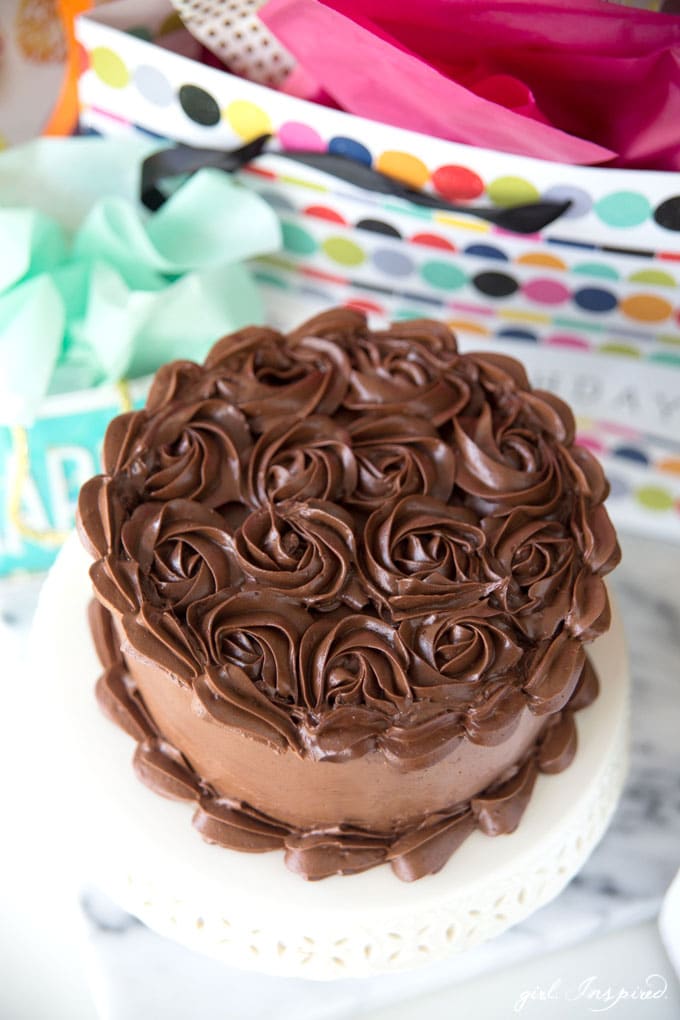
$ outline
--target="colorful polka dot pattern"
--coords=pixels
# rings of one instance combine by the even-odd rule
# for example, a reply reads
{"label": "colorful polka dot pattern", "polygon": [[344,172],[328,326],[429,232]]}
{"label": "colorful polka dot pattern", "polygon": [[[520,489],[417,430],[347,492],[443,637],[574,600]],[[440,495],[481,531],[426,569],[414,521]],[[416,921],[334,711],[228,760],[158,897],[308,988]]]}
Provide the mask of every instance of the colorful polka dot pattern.
{"label": "colorful polka dot pattern", "polygon": [[272,123],[267,113],[254,103],[246,100],[235,100],[228,105],[225,110],[225,116],[233,131],[246,143],[263,134],[273,133]]}
{"label": "colorful polka dot pattern", "polygon": [[206,91],[200,87],[192,84],[181,85],[179,92],[179,102],[186,115],[193,121],[202,126],[209,127],[214,126],[220,122],[221,116],[219,106],[213,97]]}
{"label": "colorful polka dot pattern", "polygon": [[[659,451],[649,444],[646,436],[631,427],[582,419],[578,423],[578,443],[602,458],[607,458],[607,472],[611,487],[610,500],[627,499],[643,510],[655,514],[674,512],[680,514],[680,500],[677,496],[677,487],[680,476],[680,451],[677,443],[667,442],[668,450]],[[447,313],[446,319],[450,326],[460,333],[499,339],[538,343],[540,338],[530,330],[517,326],[501,327],[495,330],[470,319]],[[393,320],[406,320],[423,316],[423,308],[399,304],[399,299],[387,306],[378,298],[365,297],[359,289],[343,301],[347,306]],[[323,288],[322,282],[347,284],[346,280],[321,273],[307,266],[300,268],[301,275],[315,278],[315,285],[294,284],[298,293],[332,304],[339,303],[338,293]],[[256,274],[261,283],[288,290],[292,285],[279,274],[259,267]],[[550,344],[582,349],[582,338],[565,333],[555,333],[541,340]],[[640,472],[649,469],[654,472],[653,480],[643,481]],[[628,467],[632,469],[632,474],[625,473]],[[665,477],[669,480],[670,489],[665,483]]]}
{"label": "colorful polka dot pattern", "polygon": [[118,89],[126,87],[131,79],[126,66],[121,58],[111,49],[104,47],[97,47],[91,52],[90,59],[91,67],[95,73],[104,83],[112,88]]}
{"label": "colorful polka dot pattern", "polygon": [[[270,200],[283,214],[284,246],[296,271],[298,292],[327,304],[336,302],[340,287],[353,307],[402,320],[420,316],[430,307],[462,333],[582,351],[599,350],[618,357],[644,358],[680,369],[680,313],[669,290],[679,283],[680,192],[650,202],[634,174],[626,184],[610,185],[608,193],[592,195],[567,180],[539,188],[530,178],[511,174],[485,178],[472,167],[452,160],[428,167],[418,155],[385,145],[377,149],[372,136],[356,137],[327,131],[325,121],[315,126],[291,119],[280,122],[274,106],[231,94],[226,100],[202,81],[172,79],[152,63],[133,66],[106,45],[81,54],[82,73],[91,73],[102,85],[157,109],[171,111],[199,129],[208,147],[217,130],[227,124],[236,140],[247,141],[262,133],[276,133],[281,148],[335,153],[361,161],[416,187],[428,187],[450,203],[482,202],[504,207],[538,200],[570,202],[560,223],[588,218],[590,229],[596,222],[607,227],[609,243],[625,245],[630,231],[651,221],[669,238],[644,269],[637,258],[635,271],[606,256],[617,249],[558,240],[559,229],[551,230],[549,246],[539,237],[534,251],[528,238],[521,252],[490,225],[448,212],[381,201],[355,219],[326,203],[328,188],[316,185],[316,195],[301,170],[298,184],[309,189],[302,208],[273,186]],[[579,428],[580,441],[607,458],[613,498],[628,499],[649,514],[679,513],[680,449],[656,452],[632,429],[613,436]],[[282,257],[256,270],[263,283],[281,290],[290,288]],[[447,226],[464,229],[471,237],[447,236]],[[363,276],[383,282],[373,287],[352,283]],[[260,177],[276,182],[276,174],[259,166]],[[646,253],[620,248],[626,255],[641,256]],[[645,348],[645,330],[656,342]],[[134,30],[138,38],[149,38],[142,29]],[[403,218],[414,221],[405,230]],[[389,221],[393,212],[400,227]]]}
{"label": "colorful polka dot pattern", "polygon": [[[355,231],[330,236],[318,235],[312,224],[286,219],[288,201],[282,203],[281,196],[261,191],[283,215],[284,249],[294,255],[308,257],[321,253],[337,265],[349,268],[368,263],[392,284],[412,277],[436,292],[452,292],[469,285],[481,295],[495,302],[519,294],[525,299],[524,318],[531,320],[534,308],[537,321],[550,321],[549,313],[571,304],[578,313],[596,321],[614,312],[642,327],[672,322],[675,311],[680,323],[680,310],[667,298],[656,293],[624,291],[620,297],[615,290],[607,286],[605,274],[591,273],[592,281],[574,287],[572,279],[540,274],[546,260],[521,258],[522,275],[514,272],[504,251],[491,244],[474,242],[464,247],[461,254],[483,259],[489,264],[497,263],[498,268],[473,272],[467,259],[459,260],[446,239],[430,234],[416,234],[409,239],[419,250],[402,245],[373,247],[369,241]],[[351,226],[328,205],[317,204],[309,207],[311,219],[356,228],[390,239],[403,240],[402,235],[390,222],[364,217]],[[636,351],[635,347],[622,343],[610,345],[610,353],[625,355]],[[441,248],[441,255],[423,254],[426,248]],[[548,255],[547,269],[555,268]],[[535,266],[537,275],[526,278]]]}
{"label": "colorful polka dot pattern", "polygon": [[[411,235],[409,230],[385,219],[360,217],[353,222],[346,213],[341,213],[326,203],[309,206],[302,204],[295,205],[288,197],[284,199],[276,192],[267,191],[266,198],[278,209],[286,208],[306,216],[330,220],[347,226],[382,234],[419,245],[438,248],[452,252],[459,250],[465,255],[513,263],[519,266],[535,266],[557,271],[627,283],[644,283],[659,287],[680,287],[680,272],[677,277],[667,270],[654,269],[638,269],[631,272],[625,272],[609,263],[589,260],[568,262],[564,258],[544,250],[522,252],[511,258],[508,250],[487,242],[474,242],[458,248],[448,237],[429,231],[417,231]],[[634,301],[631,305],[632,318],[650,322],[656,317],[645,302]],[[471,222],[456,221],[435,212],[435,220],[470,229]],[[665,318],[660,313],[662,305],[657,305],[658,322]],[[541,300],[540,292],[537,288],[532,298]],[[557,304],[559,291],[554,289],[553,301]],[[388,213],[390,203],[383,203],[383,212]],[[261,170],[248,168],[249,172],[261,175]],[[404,210],[400,208],[393,211],[403,215]],[[544,303],[551,304],[549,296]],[[267,175],[276,176],[267,171]]]}
{"label": "colorful polka dot pattern", "polygon": [[[623,230],[641,225],[651,218],[665,231],[680,233],[680,194],[668,197],[653,208],[645,195],[632,190],[619,190],[603,196],[596,201],[583,189],[567,183],[553,185],[542,194],[531,181],[516,175],[501,176],[485,183],[474,169],[463,165],[445,164],[430,170],[419,157],[405,151],[387,150],[373,154],[363,142],[347,136],[335,136],[325,141],[314,127],[298,121],[286,121],[275,129],[282,148],[330,152],[360,161],[417,188],[430,184],[437,194],[452,202],[474,201],[486,193],[491,202],[499,206],[510,206],[539,200],[570,201],[570,206],[563,215],[568,219],[576,219],[594,213],[606,226]],[[176,89],[159,68],[142,65],[130,70],[120,55],[108,47],[99,46],[84,54],[83,71],[89,66],[103,84],[114,89],[134,87],[144,100],[159,107],[167,107],[176,99],[186,117],[200,127],[213,128],[225,120],[238,138],[247,141],[263,133],[273,133],[275,128],[269,113],[256,103],[245,99],[233,100],[222,110],[217,99],[202,86],[189,82]]]}
{"label": "colorful polka dot pattern", "polygon": [[[514,260],[521,267],[572,272],[597,281],[572,291],[555,276],[539,276],[519,282],[508,268],[509,257],[502,247],[486,242],[465,245],[462,254],[498,263],[499,270],[488,269],[469,276],[448,257],[457,248],[447,237],[423,229],[406,238],[390,222],[366,217],[352,226],[432,250],[432,255],[419,262],[407,249],[379,246],[370,251],[343,234],[327,236],[321,243],[300,223],[283,222],[284,247],[290,253],[305,259],[321,251],[331,262],[348,272],[366,263],[395,282],[416,275],[444,300],[469,284],[486,300],[496,301],[511,298],[518,292],[534,306],[555,309],[571,301],[583,312],[595,317],[617,311],[635,322],[654,326],[668,321],[675,312],[670,301],[657,293],[630,293],[619,301],[605,282],[621,280],[621,274],[612,265],[587,258],[570,266],[559,256],[546,251],[525,252]],[[535,201],[542,197],[530,181],[514,176],[499,177],[486,184],[474,170],[465,166],[442,165],[431,173],[421,160],[408,153],[391,150],[374,156],[361,141],[338,135],[326,142],[314,128],[301,122],[286,121],[276,131],[282,148],[335,153],[356,159],[414,187],[432,186],[442,197],[454,202],[473,201],[486,194],[499,207]],[[275,129],[267,112],[248,100],[234,100],[223,109],[207,90],[191,82],[176,90],[160,70],[150,65],[139,65],[132,74],[115,51],[100,46],[82,57],[83,72],[89,67],[106,86],[119,90],[132,86],[145,101],[162,109],[177,101],[188,119],[207,130],[225,121],[243,142]],[[564,218],[576,219],[592,212],[607,226],[622,230],[642,224],[651,216],[663,230],[680,233],[680,195],[670,197],[653,209],[645,196],[631,191],[617,191],[595,201],[583,190],[567,184],[552,186],[543,193],[544,200],[571,202]],[[472,318],[450,317],[451,326],[463,333],[588,351],[593,345],[580,334],[558,329],[541,336],[526,323],[499,325],[494,330]],[[629,437],[612,444],[586,432],[578,440],[598,454],[639,469],[653,468],[658,475],[680,476],[680,456],[652,457],[645,445]],[[648,513],[680,512],[680,502],[664,484],[635,484],[624,474],[610,473],[612,498],[629,498]],[[309,298],[334,300],[322,285],[345,283],[345,278],[308,266],[304,274],[316,282],[303,286]],[[664,288],[678,285],[672,273],[654,268],[629,274],[627,282]],[[343,215],[325,204],[312,203],[303,210],[304,215],[344,227],[351,226]],[[633,343],[609,341],[598,345],[600,352],[639,359],[641,352]],[[379,301],[355,297],[347,304],[370,313],[386,314]],[[680,354],[663,351],[649,356],[658,362],[680,368]],[[260,269],[259,279],[273,287],[287,287],[280,275]],[[422,310],[402,306],[391,313],[396,320],[422,316]],[[281,212],[295,212],[293,205],[278,193],[268,196]],[[441,212],[431,217],[442,224],[469,225]],[[460,312],[483,311],[460,303]],[[679,338],[670,334],[666,341],[677,344]],[[538,324],[552,321],[535,315]],[[438,249],[446,258],[435,256]],[[417,210],[426,219],[428,212]]]}
{"label": "colorful polka dot pattern", "polygon": [[334,236],[326,239],[321,246],[326,255],[335,262],[343,266],[355,267],[359,265],[365,261],[366,257],[361,247],[353,241],[342,236]]}
{"label": "colorful polka dot pattern", "polygon": [[609,457],[613,466],[608,472],[611,488],[611,498],[629,498],[645,509],[657,513],[674,509],[680,513],[680,502],[675,499],[672,492],[662,483],[640,484],[618,471],[616,465],[629,465],[634,468],[651,469],[658,476],[680,477],[680,454],[658,453],[652,436],[649,443],[646,436],[634,430],[609,423],[578,421],[578,442],[600,457]]}
{"label": "colorful polka dot pattern", "polygon": [[156,67],[149,65],[140,65],[135,71],[133,79],[134,83],[142,97],[156,106],[163,107],[170,105],[174,98],[174,93],[171,85],[165,76]]}
{"label": "colorful polka dot pattern", "polygon": [[629,498],[641,508],[652,513],[667,512],[674,510],[680,514],[680,503],[669,489],[661,485],[636,485],[626,477],[614,474],[609,469],[608,476],[610,483],[610,500]]}
{"label": "colorful polka dot pattern", "polygon": [[[660,350],[657,343],[648,348],[646,336],[638,335],[639,347],[627,339],[615,340],[617,334],[625,337],[629,330],[612,324],[602,333],[595,331],[588,337],[588,323],[550,315],[527,313],[524,308],[492,303],[482,297],[479,303],[469,299],[463,290],[469,283],[478,288],[479,279],[468,280],[457,267],[436,259],[429,259],[421,268],[421,277],[431,288],[430,293],[405,286],[397,277],[405,275],[408,266],[400,259],[392,265],[392,259],[403,254],[390,249],[376,249],[366,258],[365,264],[378,269],[385,268],[386,256],[394,282],[391,287],[375,285],[358,273],[360,278],[353,278],[352,268],[348,263],[343,267],[345,276],[305,263],[288,262],[278,257],[263,260],[284,270],[287,277],[297,274],[345,287],[353,293],[372,292],[389,295],[396,301],[407,298],[420,303],[420,310],[413,315],[433,314],[446,318],[458,332],[542,345],[580,352],[595,351],[619,358],[644,359],[651,362],[680,368],[680,352]],[[383,316],[394,316],[399,309],[392,306],[380,309]],[[481,279],[482,286],[488,289],[498,286],[498,280]],[[327,302],[338,303],[337,294],[327,293]],[[664,338],[680,347],[680,336]]]}
{"label": "colorful polka dot pattern", "polygon": [[538,201],[541,195],[534,185],[522,178],[514,176],[504,176],[495,179],[489,183],[487,189],[489,196],[494,203],[500,206],[511,206]]}

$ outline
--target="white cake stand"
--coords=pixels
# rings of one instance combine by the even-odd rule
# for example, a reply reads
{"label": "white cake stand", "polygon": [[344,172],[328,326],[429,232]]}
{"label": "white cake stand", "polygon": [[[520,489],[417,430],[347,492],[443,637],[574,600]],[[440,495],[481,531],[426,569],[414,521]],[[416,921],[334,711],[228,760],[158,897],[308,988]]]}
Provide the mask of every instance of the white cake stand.
{"label": "white cake stand", "polygon": [[620,616],[615,609],[611,631],[593,645],[592,656],[601,680],[601,694],[592,706],[576,714],[579,746],[575,761],[562,775],[540,776],[517,832],[493,839],[475,831],[438,874],[405,885],[385,865],[362,874],[308,883],[285,869],[281,852],[251,855],[207,845],[191,825],[192,805],[166,800],[148,790],[132,772],[133,741],[104,717],[95,702],[94,685],[100,669],[92,647],[85,612],[90,595],[87,557],[73,535],[62,551],[45,584],[36,616],[35,643],[41,654],[41,671],[54,698],[52,706],[62,718],[60,755],[65,765],[74,846],[82,850],[86,877],[155,931],[233,966],[282,975],[327,979],[391,972],[435,961],[500,934],[555,897],[583,864],[603,834],[615,808],[623,783],[627,763],[629,676]]}

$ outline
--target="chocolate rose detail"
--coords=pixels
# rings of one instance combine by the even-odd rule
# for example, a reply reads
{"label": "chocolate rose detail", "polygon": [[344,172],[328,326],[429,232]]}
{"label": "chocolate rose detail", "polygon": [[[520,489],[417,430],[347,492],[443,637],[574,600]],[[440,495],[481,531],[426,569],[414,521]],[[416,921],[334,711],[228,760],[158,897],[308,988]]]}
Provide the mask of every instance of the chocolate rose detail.
{"label": "chocolate rose detail", "polygon": [[340,706],[366,707],[388,714],[406,710],[412,700],[408,677],[409,661],[408,654],[398,634],[392,627],[376,617],[360,614],[352,614],[338,619],[328,618],[320,619],[303,635],[300,647],[300,677],[304,702],[311,711]]}
{"label": "chocolate rose detail", "polygon": [[593,572],[602,576],[614,569],[621,559],[621,550],[612,524],[606,509],[602,504],[593,507],[582,496],[577,500],[574,525],[573,529],[585,562]]}
{"label": "chocolate rose detail", "polygon": [[592,572],[585,566],[578,574],[574,583],[571,607],[565,621],[566,629],[581,641],[586,642],[593,640],[608,630],[611,622],[611,610],[607,590],[602,577]]}
{"label": "chocolate rose detail", "polygon": [[481,388],[486,396],[492,395],[496,397],[520,391],[523,393],[532,390],[522,363],[516,359],[493,351],[480,352],[469,352],[461,355],[458,364],[458,371],[467,379]]}
{"label": "chocolate rose detail", "polygon": [[281,703],[297,703],[298,688],[296,651],[301,635],[312,624],[309,615],[290,600],[282,598],[278,609],[269,594],[242,591],[237,593],[220,593],[192,605],[187,614],[189,629],[200,647],[203,659],[208,663],[225,669],[228,674],[232,667],[239,669],[270,698]]}
{"label": "chocolate rose detail", "polygon": [[384,835],[375,835],[359,829],[353,830],[351,826],[345,825],[329,831],[293,833],[286,838],[284,861],[288,869],[310,881],[315,881],[335,875],[348,875],[357,874],[376,866],[388,859],[388,844]]}
{"label": "chocolate rose detail", "polygon": [[470,504],[483,514],[503,515],[518,507],[523,507],[534,516],[546,517],[563,502],[565,488],[564,479],[558,455],[558,444],[521,420],[521,404],[514,399],[506,412],[494,418],[490,404],[485,404],[475,420],[465,419],[465,429],[458,419],[453,424],[454,444],[458,463],[456,484],[466,495]]}
{"label": "chocolate rose detail", "polygon": [[200,397],[209,397],[210,383],[202,366],[189,360],[176,360],[162,366],[157,370],[147,396],[146,405],[147,411],[155,412],[177,401],[193,401]]}
{"label": "chocolate rose detail", "polygon": [[538,772],[537,765],[530,757],[511,778],[496,784],[485,792],[471,800],[471,808],[479,829],[489,836],[513,833],[519,824],[529,801]]}
{"label": "chocolate rose detail", "polygon": [[352,369],[344,405],[348,410],[364,412],[378,411],[382,414],[406,414],[424,418],[439,426],[464,406],[469,401],[469,386],[455,370],[459,359],[454,335],[444,324],[433,320],[411,320],[404,323],[393,324],[388,330],[366,334],[355,341],[351,351]]}
{"label": "chocolate rose detail", "polygon": [[340,760],[361,755],[376,746],[377,735],[389,727],[391,719],[406,711],[413,701],[408,678],[409,662],[408,653],[395,629],[376,617],[358,614],[338,618],[328,617],[317,621],[302,637],[299,656],[299,672],[302,700],[314,718],[321,718],[308,736],[321,756]]}
{"label": "chocolate rose detail", "polygon": [[357,610],[367,602],[367,596],[354,574],[356,552],[352,518],[342,507],[329,502],[310,500],[304,502],[288,502],[275,506],[271,504],[250,514],[234,537],[235,555],[244,574],[257,588],[288,596],[309,607],[326,610],[335,608],[342,602]]}
{"label": "chocolate rose detail", "polygon": [[586,661],[585,652],[581,641],[569,634],[567,630],[561,630],[551,641],[543,643],[536,648],[528,668],[527,679],[523,689],[526,695],[528,706],[535,715],[546,715],[560,711],[569,701],[581,678]]}
{"label": "chocolate rose detail", "polygon": [[122,617],[121,622],[124,637],[122,647],[126,653],[132,650],[136,658],[148,663],[153,667],[159,667],[170,675],[179,683],[188,687],[200,672],[200,665],[190,638],[183,624],[178,619],[172,610],[159,610],[144,602],[137,613],[127,613]]}
{"label": "chocolate rose detail", "polygon": [[346,350],[355,342],[358,337],[366,336],[368,332],[367,320],[365,314],[356,310],[345,307],[335,307],[313,316],[288,334],[288,341],[294,344],[306,338],[312,337],[330,340]]}
{"label": "chocolate rose detail", "polygon": [[585,498],[589,505],[599,505],[608,497],[610,487],[601,465],[589,451],[577,444],[568,447],[562,446],[559,451],[561,461],[565,469],[569,487]]}
{"label": "chocolate rose detail", "polygon": [[458,608],[472,605],[499,587],[500,581],[483,579],[480,573],[480,553],[485,543],[484,534],[473,512],[463,507],[446,505],[428,496],[413,495],[390,501],[371,515],[365,526],[363,547],[360,552],[360,566],[367,586],[378,602],[387,606],[395,620],[448,608]]}
{"label": "chocolate rose detail", "polygon": [[192,602],[238,583],[241,577],[231,549],[231,537],[226,530],[223,519],[215,512],[200,504],[185,500],[175,500],[164,504],[152,503],[139,505],[120,531],[124,555],[109,555],[94,563],[90,572],[96,592],[103,604],[121,614],[136,611],[144,600],[160,610],[172,609],[180,613]]}
{"label": "chocolate rose detail", "polygon": [[452,450],[440,437],[436,429],[424,419],[402,415],[389,415],[378,417],[361,417],[348,427],[358,468],[356,487],[345,499],[348,504],[367,513],[383,505],[386,500],[414,493],[424,494],[447,502],[453,489],[455,473],[455,460]]}
{"label": "chocolate rose detail", "polygon": [[526,706],[525,701],[526,696],[512,678],[486,682],[483,688],[481,699],[473,703],[467,711],[465,722],[465,732],[471,742],[484,746],[496,746],[508,740],[516,730]]}
{"label": "chocolate rose detail", "polygon": [[506,620],[489,607],[481,606],[472,611],[462,610],[428,616],[422,620],[402,622],[399,633],[412,656],[411,679],[412,689],[417,698],[464,705],[476,696],[484,682],[508,674],[516,668],[523,655],[523,649],[511,632]]}
{"label": "chocolate rose detail", "polygon": [[578,547],[569,530],[560,521],[545,521],[531,517],[522,509],[515,509],[506,518],[486,518],[482,524],[487,537],[487,561],[491,575],[504,581],[496,596],[504,610],[515,617],[516,622],[526,635],[535,640],[551,637],[570,609],[574,579],[578,564]]}
{"label": "chocolate rose detail", "polygon": [[414,702],[404,717],[392,725],[378,736],[377,745],[391,764],[400,769],[423,769],[435,764],[452,752],[465,736],[463,707],[452,701],[446,704],[432,700],[419,700]]}
{"label": "chocolate rose detail", "polygon": [[[482,353],[469,353],[462,356],[459,363],[459,370],[463,376],[482,390],[486,401],[496,408],[511,414],[519,409],[525,425],[539,432],[543,432],[562,443],[571,444],[575,433],[575,423],[572,411],[567,404],[551,392],[532,388],[523,365],[514,358],[489,351]],[[481,404],[474,410],[475,415],[481,410]],[[463,415],[469,413],[465,408]]]}
{"label": "chocolate rose detail", "polygon": [[153,601],[159,601],[163,607],[181,611],[194,602],[240,582],[240,575],[234,559],[231,538],[220,515],[204,506],[187,500],[174,500],[159,506],[153,503],[140,506],[122,529],[122,544],[130,560],[137,563],[145,595]]}
{"label": "chocolate rose detail", "polygon": [[570,446],[574,441],[576,426],[573,414],[569,406],[556,395],[550,392],[537,389],[522,395],[523,404],[522,415],[525,422],[531,422],[536,428],[560,443]]}
{"label": "chocolate rose detail", "polygon": [[281,599],[279,610],[270,595],[244,591],[234,594],[219,593],[190,607],[187,614],[189,630],[206,665],[203,674],[192,683],[198,706],[214,719],[225,725],[240,727],[252,736],[282,749],[288,746],[299,749],[299,736],[290,711],[297,704],[299,688],[296,654],[302,634],[311,626],[311,617],[291,600]]}
{"label": "chocolate rose detail", "polygon": [[246,420],[236,408],[218,398],[184,405],[172,404],[165,410],[151,416],[144,412],[133,412],[114,419],[106,433],[103,454],[105,468],[110,473],[126,472],[129,478],[138,485],[146,499],[162,500],[189,499],[214,507],[241,499],[241,477],[252,443]]}
{"label": "chocolate rose detail", "polygon": [[88,480],[82,487],[79,494],[76,521],[78,533],[82,543],[92,558],[103,557],[117,549],[122,526],[135,501],[134,494],[129,492],[131,499],[129,503],[125,496],[126,485],[119,480],[101,474]]}
{"label": "chocolate rose detail", "polygon": [[315,415],[295,423],[283,422],[274,425],[260,436],[254,447],[248,470],[247,499],[251,506],[260,506],[289,499],[300,499],[342,500],[354,490],[357,480],[357,468],[348,432],[330,417]]}
{"label": "chocolate rose detail", "polygon": [[250,328],[223,339],[214,346],[205,362],[206,368],[226,385],[229,395],[247,416],[254,431],[260,432],[277,420],[306,417],[314,413],[332,415],[340,405],[347,389],[350,370],[349,359],[340,346],[324,338],[297,333],[293,338],[287,338],[274,330]]}

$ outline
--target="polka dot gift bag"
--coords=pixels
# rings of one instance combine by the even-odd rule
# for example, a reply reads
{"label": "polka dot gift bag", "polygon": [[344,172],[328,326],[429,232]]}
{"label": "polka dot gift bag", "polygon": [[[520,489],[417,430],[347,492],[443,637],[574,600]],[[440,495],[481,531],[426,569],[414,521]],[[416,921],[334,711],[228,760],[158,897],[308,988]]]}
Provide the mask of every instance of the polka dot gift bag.
{"label": "polka dot gift bag", "polygon": [[[280,252],[256,260],[254,268],[273,323],[279,326],[337,302],[365,309],[379,320],[434,316],[451,322],[463,347],[490,346],[522,356],[536,382],[563,394],[578,409],[581,441],[598,452],[612,481],[611,510],[618,521],[680,539],[680,178],[677,172],[589,164],[614,153],[586,154],[579,165],[557,144],[550,159],[515,151],[472,145],[382,121],[377,98],[367,96],[360,115],[337,108],[350,103],[344,94],[331,106],[303,98],[336,87],[302,35],[281,30],[281,11],[295,12],[298,0],[272,0],[257,14],[283,46],[281,59],[306,67],[309,91],[286,89],[286,75],[272,85],[229,72],[181,23],[169,0],[113,0],[76,23],[82,61],[79,91],[82,129],[106,134],[135,131],[200,149],[200,154],[166,155],[156,165],[150,192],[162,202],[165,178],[205,163],[235,172],[242,185],[264,196],[280,217],[283,242]],[[665,18],[667,38],[679,37],[671,58],[680,60],[680,19],[638,10],[636,18]],[[324,18],[352,4],[322,3]],[[624,19],[629,9],[600,3]]]}

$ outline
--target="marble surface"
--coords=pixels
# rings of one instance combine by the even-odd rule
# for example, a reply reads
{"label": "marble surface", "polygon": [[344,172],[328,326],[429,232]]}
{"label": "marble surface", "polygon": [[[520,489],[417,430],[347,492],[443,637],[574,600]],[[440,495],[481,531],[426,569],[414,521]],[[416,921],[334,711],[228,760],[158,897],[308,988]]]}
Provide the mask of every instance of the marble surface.
{"label": "marble surface", "polygon": [[[656,917],[665,891],[680,865],[680,574],[680,548],[650,539],[623,535],[624,560],[612,579],[625,622],[630,648],[633,679],[632,765],[622,801],[605,837],[584,868],[558,899],[495,941],[448,962],[403,975],[334,983],[331,997],[324,985],[244,975],[197,956],[156,936],[91,889],[80,890],[88,972],[99,1015],[118,1020],[130,1020],[151,1014],[178,1019],[195,1014],[207,1020],[224,1017],[225,994],[235,1009],[229,1014],[247,1020],[271,1015],[321,1018],[359,1016],[426,993],[433,995],[454,983],[577,943],[610,930]],[[0,588],[0,637],[5,658],[23,659],[38,582],[6,582]]]}

